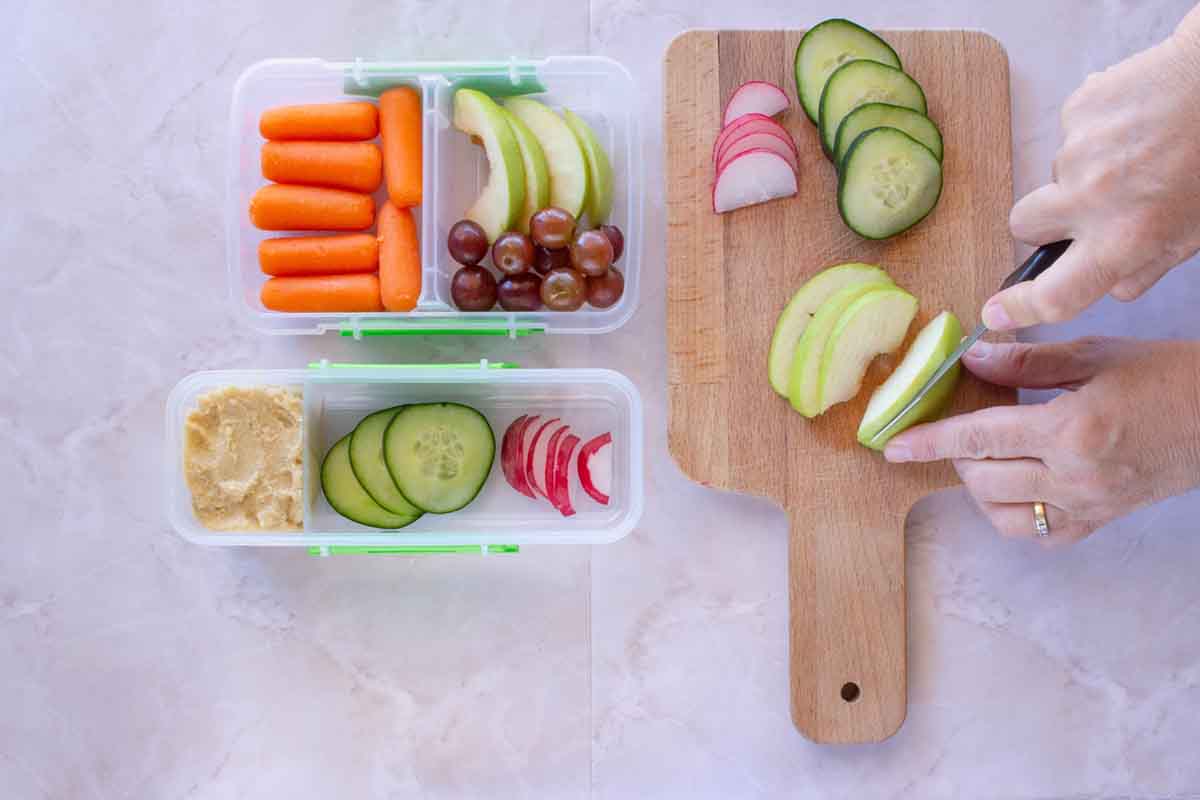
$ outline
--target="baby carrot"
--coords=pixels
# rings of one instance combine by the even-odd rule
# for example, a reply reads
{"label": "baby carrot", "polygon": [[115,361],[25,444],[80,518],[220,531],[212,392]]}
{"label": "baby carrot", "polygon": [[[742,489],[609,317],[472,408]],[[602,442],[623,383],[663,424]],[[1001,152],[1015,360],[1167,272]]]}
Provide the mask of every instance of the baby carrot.
{"label": "baby carrot", "polygon": [[273,141],[267,141],[261,149],[262,176],[275,182],[330,187],[370,193],[379,187],[382,176],[382,158],[378,147],[373,142]]}
{"label": "baby carrot", "polygon": [[262,270],[265,274],[277,276],[322,275],[373,272],[378,268],[379,245],[376,237],[368,233],[350,233],[324,236],[308,236],[275,238],[263,240],[259,246],[259,262]]}
{"label": "baby carrot", "polygon": [[260,296],[263,306],[270,310],[286,312],[359,312],[382,311],[379,280],[375,274],[287,277],[271,277],[262,287]]}
{"label": "baby carrot", "polygon": [[322,140],[355,141],[373,139],[378,133],[379,121],[376,106],[370,102],[357,101],[351,102],[281,106],[265,110],[260,118],[260,134],[268,140]]}
{"label": "baby carrot", "polygon": [[422,282],[420,253],[416,227],[409,208],[399,209],[389,200],[381,206],[378,218],[379,272],[382,301],[385,308],[390,311],[409,311],[415,308],[420,294]]}
{"label": "baby carrot", "polygon": [[379,108],[385,177],[390,201],[400,208],[420,205],[422,198],[422,119],[420,94],[412,87],[399,87],[382,92],[379,99]]}
{"label": "baby carrot", "polygon": [[250,216],[254,225],[263,230],[362,230],[370,227],[374,220],[374,201],[370,195],[337,189],[281,184],[270,184],[259,189],[250,200]]}

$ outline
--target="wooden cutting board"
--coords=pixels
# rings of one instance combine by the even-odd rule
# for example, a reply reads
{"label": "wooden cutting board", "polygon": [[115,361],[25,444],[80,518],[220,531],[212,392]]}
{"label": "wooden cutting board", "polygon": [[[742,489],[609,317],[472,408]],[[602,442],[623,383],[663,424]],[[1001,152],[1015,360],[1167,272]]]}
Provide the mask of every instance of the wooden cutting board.
{"label": "wooden cutting board", "polygon": [[[856,431],[870,393],[897,363],[895,357],[877,359],[858,398],[810,422],[770,389],[766,375],[768,345],[777,316],[795,289],[826,266],[852,260],[880,264],[922,304],[909,338],[935,313],[951,308],[968,328],[977,324],[981,306],[1015,264],[1006,218],[1012,205],[1010,100],[1007,56],[998,42],[983,33],[964,31],[882,31],[927,94],[930,116],[940,125],[945,141],[944,192],[936,210],[916,228],[887,242],[868,242],[847,229],[836,212],[836,173],[821,151],[816,130],[803,114],[795,95],[792,59],[803,30],[786,31],[689,31],[674,40],[665,56],[665,126],[668,227],[669,450],[685,473],[706,486],[768,497],[783,506],[789,518],[791,714],[796,728],[813,741],[833,743],[879,741],[896,732],[906,716],[906,610],[904,527],[911,505],[928,493],[958,482],[949,464],[893,466],[855,442]],[[711,212],[712,150],[725,101],[736,86],[752,78],[771,81],[786,89],[793,105],[781,118],[800,150],[799,196],[720,215]],[[957,394],[955,412],[1015,401],[1015,392],[989,387],[968,376]]]}

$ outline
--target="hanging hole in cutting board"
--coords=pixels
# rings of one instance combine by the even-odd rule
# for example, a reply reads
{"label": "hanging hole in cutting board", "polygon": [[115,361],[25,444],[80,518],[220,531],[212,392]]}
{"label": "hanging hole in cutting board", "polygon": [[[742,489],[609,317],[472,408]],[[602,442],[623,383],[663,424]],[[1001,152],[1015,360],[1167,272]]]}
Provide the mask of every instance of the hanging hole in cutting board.
{"label": "hanging hole in cutting board", "polygon": [[841,687],[840,694],[841,698],[847,702],[855,702],[861,696],[861,690],[857,683],[853,682],[847,682]]}

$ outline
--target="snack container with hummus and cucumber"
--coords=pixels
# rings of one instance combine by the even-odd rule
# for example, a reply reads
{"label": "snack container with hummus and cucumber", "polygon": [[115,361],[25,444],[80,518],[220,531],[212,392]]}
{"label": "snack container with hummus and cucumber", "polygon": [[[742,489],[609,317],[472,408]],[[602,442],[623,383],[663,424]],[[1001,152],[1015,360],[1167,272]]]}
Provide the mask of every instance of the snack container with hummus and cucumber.
{"label": "snack container with hummus and cucumber", "polygon": [[166,411],[167,511],[172,527],[192,542],[215,545],[303,546],[318,554],[345,551],[482,550],[526,543],[596,544],[619,540],[635,527],[643,508],[642,406],[637,388],[620,373],[599,369],[526,369],[485,362],[461,365],[350,365],[322,363],[301,369],[199,372],[182,380],[170,394]]}

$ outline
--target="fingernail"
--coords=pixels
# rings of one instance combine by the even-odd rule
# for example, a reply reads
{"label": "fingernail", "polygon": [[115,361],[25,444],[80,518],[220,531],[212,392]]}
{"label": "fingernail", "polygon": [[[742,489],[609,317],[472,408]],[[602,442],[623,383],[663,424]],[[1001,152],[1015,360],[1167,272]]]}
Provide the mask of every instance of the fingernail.
{"label": "fingernail", "polygon": [[1008,330],[1016,327],[1002,304],[994,301],[986,304],[982,313],[983,322],[990,330]]}
{"label": "fingernail", "polygon": [[983,361],[991,357],[994,353],[995,349],[992,344],[984,341],[978,341],[964,354],[964,358],[975,361]]}
{"label": "fingernail", "polygon": [[893,442],[887,445],[884,453],[885,457],[889,462],[900,463],[911,461],[913,456],[911,449],[906,444]]}

